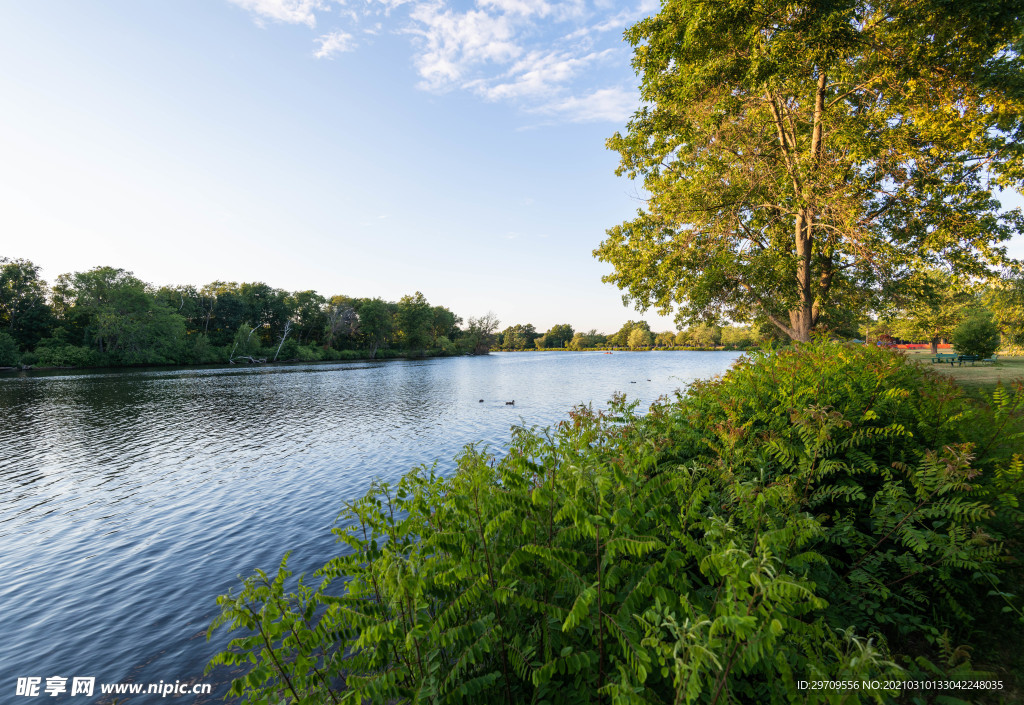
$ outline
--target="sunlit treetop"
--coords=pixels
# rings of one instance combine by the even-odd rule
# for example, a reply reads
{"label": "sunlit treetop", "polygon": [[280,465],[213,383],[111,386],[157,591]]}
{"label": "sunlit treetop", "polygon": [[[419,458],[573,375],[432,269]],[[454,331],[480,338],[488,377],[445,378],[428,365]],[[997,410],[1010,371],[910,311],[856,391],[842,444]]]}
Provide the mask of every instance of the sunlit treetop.
{"label": "sunlit treetop", "polygon": [[998,189],[1020,187],[1024,179],[1021,139],[1024,128],[1024,74],[1021,62],[1023,3],[1018,0],[875,2],[836,0],[796,4],[774,0],[666,0],[659,14],[628,29],[645,104],[608,144],[622,156],[618,173],[640,181],[649,197],[635,219],[612,228],[595,254],[616,268],[606,279],[625,289],[625,300],[666,313],[677,310],[681,320],[768,320],[793,339],[806,340],[811,330],[850,308],[863,311],[919,282],[923,272],[940,268],[957,278],[986,276],[1006,260],[1002,243],[1024,229],[1020,212],[1001,212]]}

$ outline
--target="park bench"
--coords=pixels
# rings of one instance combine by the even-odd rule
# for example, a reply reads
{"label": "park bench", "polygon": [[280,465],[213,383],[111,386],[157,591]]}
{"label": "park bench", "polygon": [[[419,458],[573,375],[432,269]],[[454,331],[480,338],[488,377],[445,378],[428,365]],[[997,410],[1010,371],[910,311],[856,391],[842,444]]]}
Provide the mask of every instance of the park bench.
{"label": "park bench", "polygon": [[958,355],[955,353],[936,353],[931,359],[933,364],[936,363],[949,362],[951,365],[958,361]]}
{"label": "park bench", "polygon": [[958,359],[960,366],[962,366],[964,362],[971,362],[972,366],[977,361],[981,360],[980,356],[974,355],[960,355]]}

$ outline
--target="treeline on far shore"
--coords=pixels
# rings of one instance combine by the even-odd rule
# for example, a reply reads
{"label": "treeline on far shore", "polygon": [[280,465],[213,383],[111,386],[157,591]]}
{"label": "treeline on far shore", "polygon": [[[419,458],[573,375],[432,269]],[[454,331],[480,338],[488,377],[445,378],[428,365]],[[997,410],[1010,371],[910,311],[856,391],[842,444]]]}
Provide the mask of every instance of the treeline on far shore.
{"label": "treeline on far shore", "polygon": [[40,268],[29,260],[0,258],[0,366],[77,367],[246,363],[277,361],[314,361],[478,354],[494,350],[713,348],[745,349],[763,342],[764,336],[754,327],[697,326],[681,332],[654,333],[646,321],[629,321],[615,334],[575,331],[570,324],[555,325],[543,334],[531,324],[516,324],[498,332],[499,320],[492,314],[465,320],[446,307],[429,303],[420,291],[393,301],[337,295],[326,297],[312,290],[290,292],[261,283],[216,281],[201,287],[189,285],[154,287],[123,269],[105,266],[58,276],[51,286],[41,277]]}
{"label": "treeline on far shore", "polygon": [[595,330],[576,332],[570,324],[555,325],[542,335],[532,324],[509,326],[497,334],[495,349],[506,351],[566,349],[577,350],[629,349],[635,350],[684,348],[705,350],[721,348],[742,350],[758,346],[769,341],[780,341],[780,336],[773,331],[756,326],[733,326],[699,325],[675,332],[670,331],[654,333],[647,322],[630,320],[613,334],[602,334]]}
{"label": "treeline on far shore", "polygon": [[325,297],[312,290],[290,292],[261,283],[213,282],[202,287],[188,285],[153,287],[124,269],[105,266],[58,276],[51,287],[40,277],[40,269],[30,261],[0,258],[0,366],[73,367],[238,363],[293,360],[308,361],[484,353],[491,349],[498,320],[491,314],[465,321],[445,306],[431,305],[419,291],[396,302],[340,295]]}

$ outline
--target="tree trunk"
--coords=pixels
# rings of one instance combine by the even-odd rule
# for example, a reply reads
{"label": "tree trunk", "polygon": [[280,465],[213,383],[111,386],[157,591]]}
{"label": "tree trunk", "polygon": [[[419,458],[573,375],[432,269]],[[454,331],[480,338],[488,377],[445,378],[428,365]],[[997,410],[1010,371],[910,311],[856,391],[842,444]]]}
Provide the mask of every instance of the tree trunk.
{"label": "tree trunk", "polygon": [[283,333],[278,347],[273,360],[276,361],[282,347],[291,330],[291,321],[287,320],[285,325]]}
{"label": "tree trunk", "polygon": [[797,281],[799,292],[799,308],[790,312],[791,327],[793,330],[790,334],[794,340],[805,342],[810,341],[810,331],[814,324],[814,288],[812,284],[812,266],[813,244],[810,234],[810,215],[802,209],[797,215],[795,221],[795,247],[798,258]]}
{"label": "tree trunk", "polygon": [[938,353],[938,349],[939,337],[931,337],[931,351],[932,355],[936,355]]}

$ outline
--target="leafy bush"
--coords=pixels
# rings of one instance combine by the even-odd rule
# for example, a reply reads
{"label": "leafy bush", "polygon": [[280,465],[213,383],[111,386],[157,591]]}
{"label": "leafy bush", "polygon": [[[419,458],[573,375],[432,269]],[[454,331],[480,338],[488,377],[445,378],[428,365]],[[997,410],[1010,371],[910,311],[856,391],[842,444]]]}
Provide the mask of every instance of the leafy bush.
{"label": "leafy bush", "polygon": [[19,363],[20,357],[17,343],[12,336],[5,331],[0,331],[0,366],[13,366]]}
{"label": "leafy bush", "polygon": [[611,703],[852,702],[892,700],[892,692],[799,691],[796,680],[898,679],[914,672],[967,673],[971,666],[956,662],[946,633],[967,623],[989,587],[1010,600],[999,586],[1006,552],[999,540],[1022,521],[1016,504],[1024,463],[1010,453],[1021,444],[1019,397],[1001,392],[991,410],[970,407],[953,384],[889,351],[820,343],[741,361],[725,378],[695,385],[688,397],[656,405],[642,418],[620,398],[603,414],[579,407],[552,432],[517,429],[504,458],[468,446],[450,478],[423,466],[394,485],[376,484],[364,498],[346,505],[335,533],[347,549],[317,572],[315,589],[301,579],[291,593],[287,557],[274,578],[261,572],[245,580],[240,594],[222,596],[213,629],[226,624],[246,631],[211,663],[245,667],[231,691],[252,703],[402,702]]}
{"label": "leafy bush", "polygon": [[313,362],[325,359],[324,351],[320,348],[314,345],[300,345],[296,347],[294,354],[294,359],[305,362]]}
{"label": "leafy bush", "polygon": [[101,364],[101,356],[87,347],[55,343],[50,339],[44,339],[36,349],[35,353],[38,357],[38,367],[87,367]]}
{"label": "leafy bush", "polygon": [[966,319],[956,328],[951,338],[952,343],[957,352],[964,355],[975,355],[982,358],[990,358],[1000,347],[1000,335],[998,326],[993,320],[990,312],[982,312]]}

